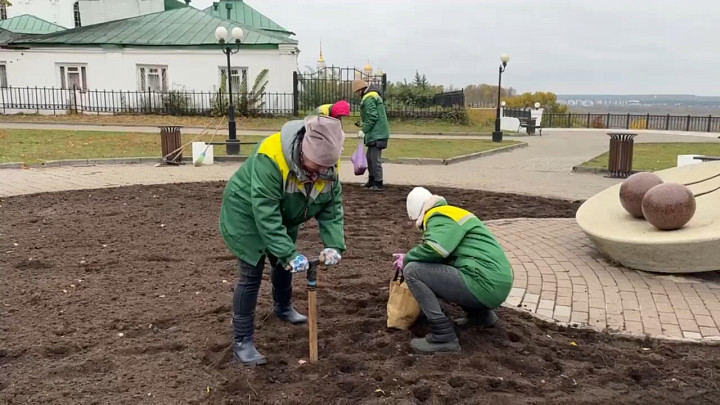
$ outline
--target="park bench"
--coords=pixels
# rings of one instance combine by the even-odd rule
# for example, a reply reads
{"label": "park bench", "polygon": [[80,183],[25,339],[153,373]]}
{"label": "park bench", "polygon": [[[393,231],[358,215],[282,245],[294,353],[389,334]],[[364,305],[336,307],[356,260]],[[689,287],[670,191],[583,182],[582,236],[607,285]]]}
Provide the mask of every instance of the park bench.
{"label": "park bench", "polygon": [[525,128],[528,134],[534,134],[536,129],[539,129],[539,135],[542,136],[542,117],[543,109],[509,109],[503,109],[503,116],[508,117],[517,118],[520,122],[520,127]]}
{"label": "park bench", "polygon": [[720,161],[720,156],[697,156],[693,159],[700,160],[703,162],[718,161]]}

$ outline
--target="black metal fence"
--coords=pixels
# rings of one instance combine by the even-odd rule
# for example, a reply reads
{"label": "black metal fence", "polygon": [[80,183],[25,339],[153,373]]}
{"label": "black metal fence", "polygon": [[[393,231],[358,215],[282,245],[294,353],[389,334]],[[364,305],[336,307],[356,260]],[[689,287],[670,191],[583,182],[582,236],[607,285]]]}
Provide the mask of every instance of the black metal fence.
{"label": "black metal fence", "polygon": [[[30,114],[143,114],[223,116],[227,113],[229,98],[227,93],[221,90],[200,92],[179,90],[163,91],[156,91],[149,88],[143,91],[96,90],[67,89],[40,87],[9,87],[0,89],[0,113],[7,114],[23,113]],[[350,94],[337,93],[338,87],[329,87],[328,82],[313,79],[297,89],[295,93],[265,93],[258,95],[250,93],[234,94],[233,99],[237,113],[242,116],[275,116],[306,115],[320,105],[343,99],[348,100],[353,107],[353,114],[359,114],[359,105],[360,99]],[[408,105],[384,96],[388,115],[393,118],[428,119],[442,119],[452,111],[453,97],[457,100],[457,95],[441,96],[437,105],[422,108]],[[350,82],[346,81],[340,86],[350,92]],[[329,88],[334,88],[333,92],[324,90]]]}
{"label": "black metal fence", "polygon": [[720,132],[720,116],[697,116],[687,115],[679,116],[675,115],[631,114],[615,114],[607,113],[603,114],[591,113],[582,114],[572,113],[559,114],[555,113],[544,113],[542,117],[542,125],[547,128],[597,128],[618,129],[687,131],[698,132]]}
{"label": "black metal fence", "polygon": [[[0,112],[8,114],[20,112],[24,113],[65,114],[72,113],[125,114],[207,115],[226,115],[229,102],[228,93],[221,90],[210,92],[178,91],[156,91],[149,89],[141,91],[92,90],[48,88],[44,87],[0,88]],[[293,93],[265,93],[258,95],[244,93],[234,95],[233,100],[238,112],[243,115],[290,115],[293,111]]]}
{"label": "black metal fence", "polygon": [[464,90],[459,90],[457,91],[445,92],[436,94],[433,101],[435,105],[445,107],[465,107],[465,101]]}

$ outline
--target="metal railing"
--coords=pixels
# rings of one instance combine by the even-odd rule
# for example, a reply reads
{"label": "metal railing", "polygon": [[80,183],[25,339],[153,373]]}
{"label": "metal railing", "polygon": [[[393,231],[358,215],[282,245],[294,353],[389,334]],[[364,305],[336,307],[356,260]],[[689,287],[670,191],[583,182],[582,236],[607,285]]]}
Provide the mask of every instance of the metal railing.
{"label": "metal railing", "polygon": [[[228,93],[221,89],[214,91],[191,91],[179,90],[157,91],[150,88],[142,91],[106,90],[81,89],[76,87],[69,89],[49,87],[0,87],[0,113],[7,114],[23,113],[30,114],[141,114],[222,116],[226,114],[229,101]],[[311,97],[299,89],[298,94],[290,93],[264,93],[258,96],[251,93],[233,94],[233,100],[237,114],[241,116],[273,116],[306,115],[322,104],[338,101],[329,97]],[[397,118],[441,119],[455,108],[443,106],[446,102],[428,107],[418,107],[396,100],[384,98],[389,117]],[[359,107],[352,113],[359,116]],[[298,99],[302,101],[298,107]]]}
{"label": "metal railing", "polygon": [[581,114],[575,113],[544,113],[542,117],[542,125],[547,128],[596,128],[619,129],[684,131],[699,132],[720,132],[720,116],[709,115],[705,116],[679,115],[634,114],[590,113]]}

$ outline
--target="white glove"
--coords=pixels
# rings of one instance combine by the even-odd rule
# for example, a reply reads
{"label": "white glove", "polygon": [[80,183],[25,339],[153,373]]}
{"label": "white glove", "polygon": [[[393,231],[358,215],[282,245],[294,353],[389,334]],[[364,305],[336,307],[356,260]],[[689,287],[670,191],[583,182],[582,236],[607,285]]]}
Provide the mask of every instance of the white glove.
{"label": "white glove", "polygon": [[338,264],[341,259],[341,255],[336,249],[330,248],[326,248],[319,254],[319,259],[324,262],[325,265],[334,265]]}
{"label": "white glove", "polygon": [[357,138],[364,138],[365,136],[364,132],[361,130],[360,130],[357,135]]}

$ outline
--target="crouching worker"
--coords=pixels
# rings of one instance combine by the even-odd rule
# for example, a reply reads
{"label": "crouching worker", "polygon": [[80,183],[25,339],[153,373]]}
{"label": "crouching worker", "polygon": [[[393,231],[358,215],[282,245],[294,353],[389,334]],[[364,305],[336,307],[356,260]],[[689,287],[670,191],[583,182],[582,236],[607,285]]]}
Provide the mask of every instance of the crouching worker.
{"label": "crouching worker", "polygon": [[449,205],[443,197],[433,195],[424,188],[416,187],[407,195],[407,210],[409,218],[416,221],[416,227],[423,232],[423,241],[405,254],[395,254],[395,267],[402,269],[408,287],[416,299],[430,326],[432,332],[423,338],[413,339],[411,343],[414,350],[420,353],[450,352],[461,351],[453,321],[443,313],[438,298],[461,305],[467,316],[458,323],[466,325],[491,326],[498,320],[494,310],[508,297],[513,281],[512,268],[501,246],[482,221],[469,211]]}
{"label": "crouching worker", "polygon": [[319,257],[327,265],[336,265],[341,259],[341,253],[345,251],[342,190],[337,171],[344,135],[340,121],[326,116],[314,116],[301,120],[290,121],[283,126],[281,131],[262,140],[253,153],[231,178],[224,191],[219,226],[226,245],[239,259],[239,277],[233,299],[234,358],[246,365],[266,364],[266,358],[256,350],[254,342],[254,315],[266,257],[271,265],[270,276],[275,315],[292,324],[306,323],[306,317],[297,312],[291,304],[292,286],[292,273],[306,272],[309,267],[309,259],[297,250],[296,241],[301,224],[313,218],[317,219],[324,248]]}

